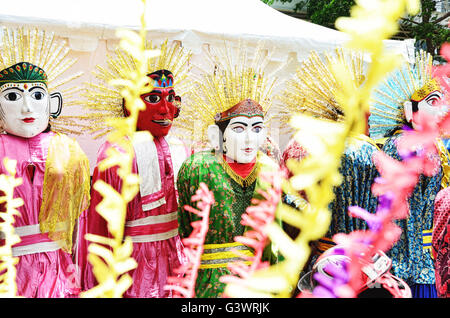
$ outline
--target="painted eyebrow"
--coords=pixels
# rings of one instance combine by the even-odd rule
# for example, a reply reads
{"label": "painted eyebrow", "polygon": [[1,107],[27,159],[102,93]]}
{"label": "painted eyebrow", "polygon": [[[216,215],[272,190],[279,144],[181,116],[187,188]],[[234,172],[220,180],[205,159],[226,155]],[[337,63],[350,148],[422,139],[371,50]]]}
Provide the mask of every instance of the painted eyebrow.
{"label": "painted eyebrow", "polygon": [[14,89],[18,90],[22,92],[23,92],[25,91],[18,87],[9,87],[11,88],[6,88],[3,92],[7,91],[8,90],[12,90],[10,89],[14,90]]}
{"label": "painted eyebrow", "polygon": [[[149,94],[153,94],[155,93],[162,94],[162,91],[155,89],[148,93]],[[168,93],[169,94],[175,94],[175,92],[172,88]]]}
{"label": "painted eyebrow", "polygon": [[32,90],[40,88],[41,89],[45,89],[43,87],[39,86],[35,86],[31,87],[28,91],[31,92]]}
{"label": "painted eyebrow", "polygon": [[231,125],[238,124],[244,125],[246,128],[248,125],[249,124],[242,122],[237,121],[232,123],[231,124]]}
{"label": "painted eyebrow", "polygon": [[439,97],[441,96],[435,93],[433,94],[428,96],[427,99],[427,100],[432,97]]}
{"label": "painted eyebrow", "polygon": [[256,122],[251,125],[254,126],[259,124],[263,124],[263,123],[261,120],[260,122]]}

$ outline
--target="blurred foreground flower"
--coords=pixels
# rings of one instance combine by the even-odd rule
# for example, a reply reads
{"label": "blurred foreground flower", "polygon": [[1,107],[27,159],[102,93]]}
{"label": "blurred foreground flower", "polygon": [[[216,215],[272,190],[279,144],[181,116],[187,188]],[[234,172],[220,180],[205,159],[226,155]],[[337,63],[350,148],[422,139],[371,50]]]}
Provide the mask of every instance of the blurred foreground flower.
{"label": "blurred foreground flower", "polygon": [[21,215],[17,208],[23,205],[23,200],[20,198],[14,198],[14,188],[22,184],[22,178],[15,178],[16,170],[16,161],[5,158],[3,160],[3,165],[10,175],[0,174],[0,241],[2,241],[0,248],[0,297],[16,297],[17,289],[15,280],[16,278],[16,270],[15,266],[18,262],[19,258],[12,255],[12,246],[15,244],[20,242],[20,238],[15,232],[14,228],[15,216]]}
{"label": "blurred foreground flower", "polygon": [[172,290],[175,298],[183,297],[186,298],[191,298],[195,297],[195,285],[203,251],[204,241],[209,228],[209,215],[211,206],[214,204],[214,196],[204,183],[200,183],[200,188],[196,191],[196,195],[192,196],[191,200],[197,203],[199,210],[195,209],[188,205],[184,207],[186,210],[199,216],[202,219],[191,223],[193,230],[189,236],[189,237],[182,239],[184,246],[183,252],[187,259],[187,262],[181,265],[175,272],[183,276],[181,277],[168,277],[168,283],[165,287],[165,289]]}
{"label": "blurred foreground flower", "polygon": [[[235,237],[235,241],[244,244],[252,249],[254,254],[252,257],[246,256],[236,251],[235,253],[244,260],[229,264],[228,267],[233,275],[221,276],[220,281],[227,284],[224,293],[224,297],[263,297],[271,288],[265,284],[273,283],[278,278],[271,276],[261,275],[270,264],[261,260],[264,250],[269,242],[268,233],[268,227],[274,222],[276,210],[281,196],[281,171],[261,173],[259,176],[263,182],[270,184],[271,186],[267,191],[259,190],[259,194],[263,196],[264,200],[253,199],[251,206],[247,207],[246,211],[242,216],[241,224],[250,228],[244,235]],[[279,286],[279,283],[275,283],[272,287]],[[249,266],[243,261],[250,261]]]}
{"label": "blurred foreground flower", "polygon": [[[123,75],[123,79],[113,80],[111,84],[120,87],[129,116],[124,118],[113,118],[110,123],[115,129],[108,135],[108,141],[119,146],[123,153],[112,147],[107,152],[108,157],[99,163],[99,171],[118,166],[117,172],[122,181],[121,193],[117,192],[113,187],[101,180],[97,181],[93,186],[104,198],[97,206],[97,212],[108,221],[108,230],[112,237],[108,238],[91,234],[86,234],[86,239],[92,241],[88,248],[89,253],[88,259],[93,266],[93,271],[99,284],[91,289],[81,294],[82,297],[120,297],[132,285],[132,279],[127,272],[135,268],[138,264],[131,256],[133,245],[130,237],[124,238],[124,231],[127,205],[139,191],[139,176],[132,173],[132,165],[134,153],[130,138],[143,138],[142,135],[135,135],[137,118],[139,111],[144,109],[145,105],[140,97],[143,92],[148,90],[149,79],[146,74],[148,59],[155,56],[154,50],[145,50],[146,36],[146,28],[145,17],[146,1],[142,0],[144,5],[144,13],[141,17],[141,28],[139,33],[127,30],[121,30],[117,32],[121,39],[120,46],[135,59],[135,69]],[[152,138],[149,132],[143,137]]]}

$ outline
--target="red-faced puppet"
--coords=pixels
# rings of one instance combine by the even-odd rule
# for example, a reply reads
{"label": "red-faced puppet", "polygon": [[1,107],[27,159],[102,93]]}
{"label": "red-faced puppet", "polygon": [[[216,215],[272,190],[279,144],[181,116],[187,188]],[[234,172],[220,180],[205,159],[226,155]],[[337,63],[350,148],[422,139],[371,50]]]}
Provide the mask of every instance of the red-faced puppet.
{"label": "red-faced puppet", "polygon": [[147,130],[155,137],[163,137],[167,135],[172,126],[173,120],[178,117],[180,110],[180,106],[181,98],[175,94],[174,87],[174,79],[173,74],[169,71],[164,69],[148,74],[151,80],[151,84],[153,85],[153,90],[147,93],[140,95],[146,106],[145,110],[140,111],[137,122],[137,130]]}

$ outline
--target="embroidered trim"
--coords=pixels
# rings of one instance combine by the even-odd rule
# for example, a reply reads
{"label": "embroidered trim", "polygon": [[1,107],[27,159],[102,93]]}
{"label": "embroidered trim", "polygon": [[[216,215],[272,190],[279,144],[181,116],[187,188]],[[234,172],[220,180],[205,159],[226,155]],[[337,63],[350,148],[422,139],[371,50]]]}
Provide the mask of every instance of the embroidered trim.
{"label": "embroidered trim", "polygon": [[12,254],[14,257],[31,254],[45,252],[49,252],[56,251],[60,249],[58,242],[54,241],[50,242],[43,242],[32,244],[22,246],[14,247],[12,249]]}
{"label": "embroidered trim", "polygon": [[445,188],[449,186],[450,186],[450,167],[449,162],[450,154],[446,148],[442,140],[443,139],[437,139],[436,144],[436,145],[438,149],[441,161],[441,165],[443,173],[443,176],[441,180],[441,189]]}
{"label": "embroidered trim", "polygon": [[154,234],[135,236],[130,236],[133,243],[143,243],[160,241],[169,239],[174,237],[178,235],[178,228],[174,229],[166,232]]}
{"label": "embroidered trim", "polygon": [[130,221],[125,222],[125,226],[130,227],[148,225],[162,223],[168,222],[172,221],[177,220],[177,211],[166,214],[151,216],[149,216]]}

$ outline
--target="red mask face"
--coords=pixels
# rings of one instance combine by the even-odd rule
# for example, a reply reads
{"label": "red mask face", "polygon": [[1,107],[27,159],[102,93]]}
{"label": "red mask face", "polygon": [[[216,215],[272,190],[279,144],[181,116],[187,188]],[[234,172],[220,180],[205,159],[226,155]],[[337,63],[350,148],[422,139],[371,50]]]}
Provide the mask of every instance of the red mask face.
{"label": "red mask face", "polygon": [[141,97],[147,107],[144,111],[140,111],[137,122],[137,130],[147,130],[155,137],[159,137],[166,136],[172,126],[172,122],[178,115],[179,109],[175,106],[179,97],[176,96],[173,86],[174,81],[173,76],[168,70],[160,70],[148,75],[153,81],[153,90],[148,93],[142,94]]}

